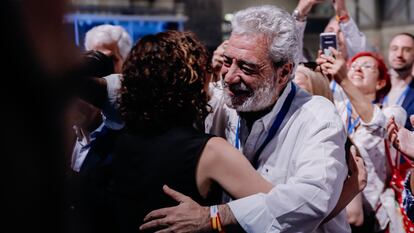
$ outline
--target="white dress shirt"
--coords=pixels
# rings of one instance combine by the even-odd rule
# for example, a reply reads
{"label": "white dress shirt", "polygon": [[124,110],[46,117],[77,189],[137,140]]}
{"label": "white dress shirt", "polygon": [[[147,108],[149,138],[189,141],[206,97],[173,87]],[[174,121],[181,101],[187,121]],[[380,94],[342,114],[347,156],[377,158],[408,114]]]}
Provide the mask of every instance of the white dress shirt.
{"label": "white dress shirt", "polygon": [[[236,219],[246,232],[295,232],[330,232],[334,233],[350,232],[350,228],[344,211],[327,223],[320,225],[323,220],[333,209],[338,201],[347,172],[344,147],[346,136],[341,120],[332,103],[322,97],[316,96],[312,97],[306,92],[297,87],[297,91],[289,110],[277,133],[264,149],[259,158],[258,171],[261,175],[275,186],[268,194],[258,194],[237,200],[228,203]],[[250,160],[267,136],[268,131],[294,83],[289,83],[273,108],[272,111],[254,123],[249,135],[246,129],[245,122],[241,119],[240,126],[240,149]],[[214,112],[206,120],[206,127],[208,132],[225,137],[231,144],[235,144],[235,133],[239,118],[236,111],[227,107],[224,103],[220,88],[215,88],[213,97],[209,104],[213,106]]]}

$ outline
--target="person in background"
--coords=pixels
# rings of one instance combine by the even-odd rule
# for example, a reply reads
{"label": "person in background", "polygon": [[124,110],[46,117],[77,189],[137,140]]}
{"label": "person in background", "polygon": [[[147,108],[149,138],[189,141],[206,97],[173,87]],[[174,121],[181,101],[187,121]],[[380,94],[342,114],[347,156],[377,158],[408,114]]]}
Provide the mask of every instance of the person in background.
{"label": "person in background", "polygon": [[[410,131],[403,127],[398,125],[393,118],[388,122],[387,129],[388,137],[393,146],[404,155],[413,168],[414,158],[414,132]],[[411,168],[405,179],[402,192],[397,195],[399,202],[403,206],[402,210],[404,219],[403,220],[404,226],[408,233],[410,231],[410,227],[414,226],[414,187],[414,172]],[[414,116],[410,116],[410,122],[414,127]]]}
{"label": "person in background", "polygon": [[[87,50],[84,61],[83,72],[89,76],[102,78],[111,74],[121,74],[123,63],[132,47],[132,40],[130,36],[123,27],[105,24],[91,28],[86,34],[84,42],[85,49]],[[74,106],[73,110],[84,110],[76,114],[82,116],[82,122],[77,122],[73,127],[76,134],[76,139],[72,153],[71,167],[75,172],[79,173],[93,142],[99,136],[100,137],[112,130],[119,130],[124,126],[121,124],[117,124],[106,119],[100,114],[101,108],[79,99],[72,104],[80,106]],[[86,167],[94,166],[89,164]],[[91,161],[90,157],[87,161]],[[106,106],[101,107],[105,108]]]}
{"label": "person in background", "polygon": [[[349,15],[346,5],[345,0],[333,0],[332,4],[335,10],[336,15],[330,20],[328,24],[325,28],[324,32],[334,32],[337,34],[339,49],[342,53],[346,60],[347,59],[353,56],[358,52],[367,51],[368,45],[366,37],[363,33],[359,31],[358,27],[353,19]],[[297,6],[292,14],[295,19],[298,28],[299,34],[299,39],[301,48],[303,47],[303,43],[304,33],[307,21],[307,16],[315,4],[323,3],[325,0],[300,0]],[[300,58],[299,60],[301,63],[302,61]]]}
{"label": "person in background", "polygon": [[99,51],[110,57],[113,59],[114,73],[121,73],[123,63],[132,47],[132,41],[131,37],[123,27],[113,25],[105,24],[103,25],[95,26],[86,33],[84,44],[85,50],[94,50]]}
{"label": "person in background", "polygon": [[[360,228],[354,228],[356,232],[357,230],[367,231],[379,231],[383,230],[387,227],[388,219],[387,215],[382,215],[380,211],[385,211],[382,203],[380,198],[384,190],[388,185],[386,182],[390,176],[387,170],[387,145],[385,139],[386,118],[379,105],[390,88],[390,79],[385,64],[380,56],[369,52],[362,52],[352,57],[348,67],[346,62],[341,53],[331,47],[334,56],[326,56],[320,52],[320,56],[317,61],[325,75],[331,75],[335,80],[343,89],[349,100],[344,105],[338,109],[348,133],[358,146],[366,150],[368,154],[362,154],[368,171],[368,183],[366,189],[362,190],[366,201],[364,204],[364,225]],[[400,107],[396,106],[401,111],[405,111]]]}
{"label": "person in background", "polygon": [[[414,82],[412,73],[414,61],[414,36],[409,33],[399,33],[393,37],[389,45],[388,61],[391,68],[390,70],[391,78],[391,88],[383,102],[383,106],[394,105],[402,106],[406,110],[408,115],[414,114]],[[414,129],[407,118],[407,121],[405,127],[410,130]]]}

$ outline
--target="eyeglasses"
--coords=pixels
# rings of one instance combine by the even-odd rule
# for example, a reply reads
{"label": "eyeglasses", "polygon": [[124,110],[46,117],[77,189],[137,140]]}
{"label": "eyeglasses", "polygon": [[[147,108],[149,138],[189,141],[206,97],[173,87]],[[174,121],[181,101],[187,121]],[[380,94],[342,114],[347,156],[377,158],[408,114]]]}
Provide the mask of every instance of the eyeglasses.
{"label": "eyeglasses", "polygon": [[350,67],[351,70],[356,70],[358,66],[361,70],[375,71],[377,68],[375,64],[366,62],[361,64],[357,63],[358,62],[353,62]]}
{"label": "eyeglasses", "polygon": [[302,62],[298,64],[301,65],[302,65],[312,70],[312,71],[316,71],[315,70],[318,66],[318,64],[316,62],[312,61],[310,62]]}

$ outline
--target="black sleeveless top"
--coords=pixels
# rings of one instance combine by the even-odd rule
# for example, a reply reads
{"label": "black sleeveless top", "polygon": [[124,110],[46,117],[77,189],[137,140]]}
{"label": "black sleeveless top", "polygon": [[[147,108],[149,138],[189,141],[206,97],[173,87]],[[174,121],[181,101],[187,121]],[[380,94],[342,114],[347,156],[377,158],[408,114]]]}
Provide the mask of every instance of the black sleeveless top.
{"label": "black sleeveless top", "polygon": [[182,126],[173,128],[161,134],[156,135],[123,133],[118,139],[114,155],[114,191],[117,202],[116,204],[118,219],[121,228],[121,232],[137,232],[146,214],[153,210],[177,205],[177,202],[165,194],[161,188],[164,184],[190,197],[197,202],[203,205],[216,204],[220,202],[220,195],[214,194],[207,201],[199,194],[196,183],[196,170],[199,159],[204,148],[207,142],[212,136],[196,130],[191,127]]}

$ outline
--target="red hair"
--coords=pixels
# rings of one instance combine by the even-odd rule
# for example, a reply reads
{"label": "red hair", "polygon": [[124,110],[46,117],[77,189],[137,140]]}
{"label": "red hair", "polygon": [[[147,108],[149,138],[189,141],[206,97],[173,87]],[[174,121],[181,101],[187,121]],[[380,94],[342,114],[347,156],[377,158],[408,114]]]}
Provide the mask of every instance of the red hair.
{"label": "red hair", "polygon": [[377,63],[379,73],[378,80],[385,80],[386,83],[384,87],[376,92],[376,97],[375,102],[377,103],[382,101],[383,99],[387,94],[391,88],[391,82],[387,67],[381,55],[376,53],[370,52],[360,52],[355,55],[350,59],[348,64],[352,63],[357,59],[361,57],[371,57],[375,59]]}

